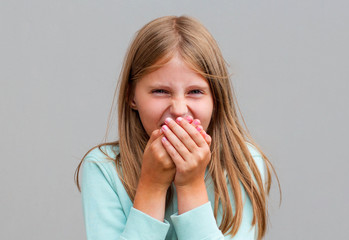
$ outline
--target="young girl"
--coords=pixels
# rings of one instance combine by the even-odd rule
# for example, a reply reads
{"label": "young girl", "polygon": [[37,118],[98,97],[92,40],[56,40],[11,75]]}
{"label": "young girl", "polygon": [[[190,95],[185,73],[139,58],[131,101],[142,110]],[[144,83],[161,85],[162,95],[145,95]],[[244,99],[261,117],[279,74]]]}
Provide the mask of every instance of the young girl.
{"label": "young girl", "polygon": [[[194,240],[199,239],[233,239],[237,240],[260,239],[265,235],[267,224],[267,198],[271,183],[270,162],[240,123],[236,109],[237,103],[231,87],[225,63],[217,44],[206,28],[193,18],[169,16],[153,20],[138,31],[126,55],[120,78],[120,88],[118,102],[118,119],[119,141],[100,144],[87,152],[78,166],[75,177],[77,185],[82,194],[82,200],[87,238],[91,240],[128,239],[149,239],[153,240],[174,239]],[[80,167],[82,168],[81,190],[78,178]]]}

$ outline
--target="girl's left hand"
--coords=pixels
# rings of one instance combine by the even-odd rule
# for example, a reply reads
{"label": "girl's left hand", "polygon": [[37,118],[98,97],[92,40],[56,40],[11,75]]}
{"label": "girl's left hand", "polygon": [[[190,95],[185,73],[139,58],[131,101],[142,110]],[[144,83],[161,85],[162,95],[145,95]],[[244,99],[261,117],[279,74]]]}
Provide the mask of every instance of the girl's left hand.
{"label": "girl's left hand", "polygon": [[168,118],[162,128],[167,141],[162,141],[164,146],[168,153],[170,155],[176,166],[176,173],[174,183],[177,187],[195,186],[202,183],[204,181],[205,171],[211,157],[210,144],[211,146],[211,137],[205,133],[200,124],[200,120],[196,119],[191,123],[182,118],[177,118],[176,121]]}

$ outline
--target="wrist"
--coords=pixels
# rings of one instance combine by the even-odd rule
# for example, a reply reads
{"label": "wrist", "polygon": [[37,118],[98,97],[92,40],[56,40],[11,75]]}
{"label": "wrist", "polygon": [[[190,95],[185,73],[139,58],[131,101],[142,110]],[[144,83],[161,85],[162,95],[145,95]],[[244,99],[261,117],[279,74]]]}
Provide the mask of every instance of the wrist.
{"label": "wrist", "polygon": [[208,202],[208,197],[205,182],[203,181],[194,185],[195,184],[191,185],[177,186],[176,187],[178,206],[178,213],[179,215],[183,213],[191,210],[204,204]]}
{"label": "wrist", "polygon": [[134,200],[133,207],[146,214],[163,222],[164,221],[165,209],[166,197],[167,189],[161,188],[157,186],[150,185],[140,181],[137,187],[136,195],[135,196]]}
{"label": "wrist", "polygon": [[182,182],[178,182],[175,178],[174,184],[176,188],[181,190],[186,191],[194,190],[198,188],[203,188],[205,185],[205,177],[203,176],[195,179],[187,180],[185,181],[188,183]]}
{"label": "wrist", "polygon": [[145,189],[151,193],[162,194],[166,193],[170,185],[164,184],[160,184],[157,182],[151,181],[148,179],[140,177],[139,182],[138,180],[137,191],[138,189],[138,188],[143,189]]}

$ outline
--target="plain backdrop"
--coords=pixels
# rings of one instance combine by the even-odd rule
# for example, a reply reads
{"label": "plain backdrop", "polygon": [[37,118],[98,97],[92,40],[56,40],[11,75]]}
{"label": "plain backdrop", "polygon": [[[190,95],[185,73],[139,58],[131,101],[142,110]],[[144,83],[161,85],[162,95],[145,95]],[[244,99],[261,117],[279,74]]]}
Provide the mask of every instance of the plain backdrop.
{"label": "plain backdrop", "polygon": [[[315,239],[347,239],[349,234],[348,222],[349,208],[348,120],[349,34],[349,2],[344,0],[277,0],[173,1],[51,0],[12,1],[2,0],[0,4],[0,117],[1,155],[0,182],[1,191],[0,204],[0,239],[58,240],[67,239],[86,239],[81,198],[73,180],[74,171],[83,155],[92,147],[101,142],[105,135],[110,108],[125,52],[136,31],[152,19],[167,15],[188,15],[197,18],[206,26],[216,39],[228,64],[240,108],[251,134],[273,163],[279,176],[284,200],[280,207],[277,185],[273,185],[271,193],[270,224],[266,238],[274,240]],[[108,141],[117,139],[117,123],[115,119]]]}

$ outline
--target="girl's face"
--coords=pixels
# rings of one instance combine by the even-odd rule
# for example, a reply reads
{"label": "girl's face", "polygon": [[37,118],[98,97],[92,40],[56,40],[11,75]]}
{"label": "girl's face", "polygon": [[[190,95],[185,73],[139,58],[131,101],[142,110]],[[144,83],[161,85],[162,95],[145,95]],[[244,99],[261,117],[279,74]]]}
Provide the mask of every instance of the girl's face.
{"label": "girl's face", "polygon": [[131,105],[138,111],[143,126],[149,136],[154,130],[158,129],[163,125],[166,118],[169,117],[175,120],[178,117],[183,117],[190,116],[194,119],[199,119],[204,130],[206,131],[210,122],[213,109],[213,100],[210,88],[206,79],[189,68],[181,58],[176,54],[171,60],[162,67],[155,71],[146,75],[138,81],[135,87],[134,97]]}

